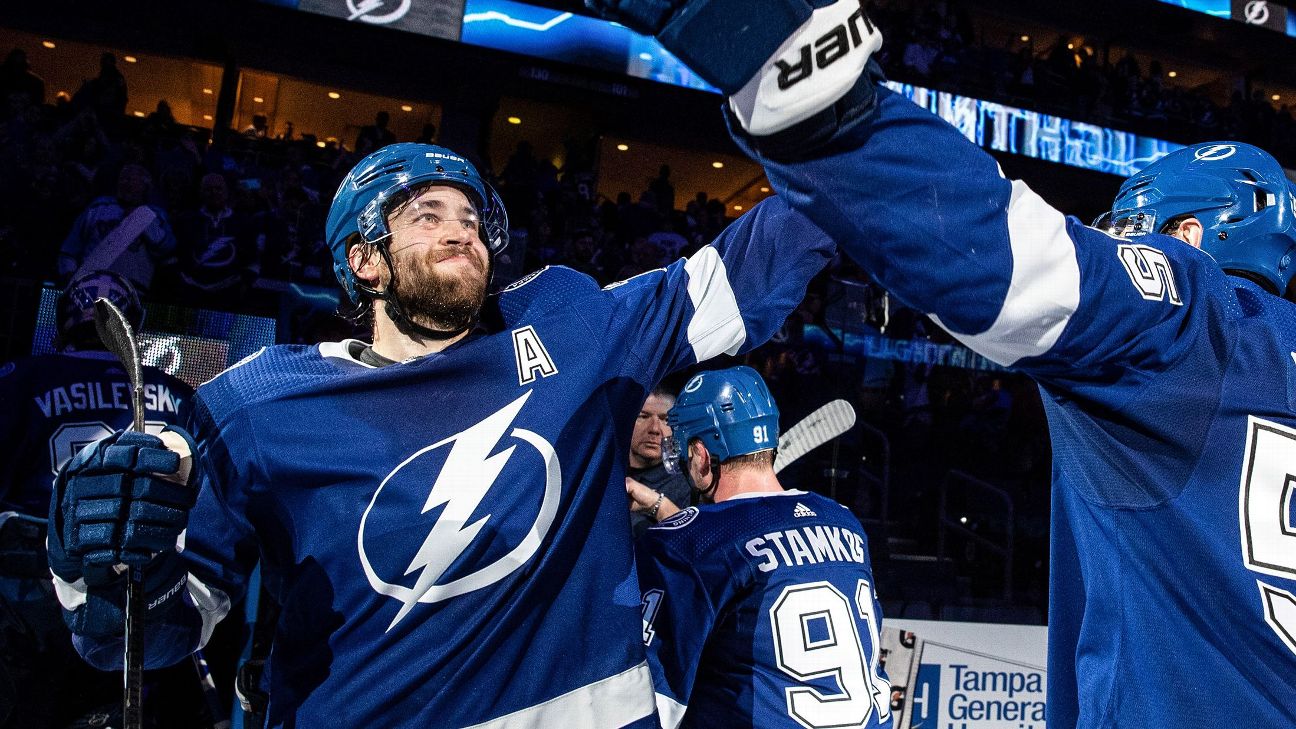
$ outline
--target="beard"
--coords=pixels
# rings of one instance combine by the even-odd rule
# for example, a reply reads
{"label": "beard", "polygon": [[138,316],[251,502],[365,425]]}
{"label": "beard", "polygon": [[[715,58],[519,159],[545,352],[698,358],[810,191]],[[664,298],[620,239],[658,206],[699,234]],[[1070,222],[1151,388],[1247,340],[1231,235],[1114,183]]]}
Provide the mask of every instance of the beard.
{"label": "beard", "polygon": [[[413,322],[433,330],[455,332],[467,329],[476,319],[484,303],[487,285],[490,278],[490,262],[482,259],[477,249],[471,247],[445,253],[442,258],[458,254],[465,255],[472,264],[466,273],[449,274],[435,270],[436,262],[425,257],[407,256],[396,262],[396,275],[392,283],[392,291],[407,315]],[[390,300],[386,304],[388,317],[399,322]]]}

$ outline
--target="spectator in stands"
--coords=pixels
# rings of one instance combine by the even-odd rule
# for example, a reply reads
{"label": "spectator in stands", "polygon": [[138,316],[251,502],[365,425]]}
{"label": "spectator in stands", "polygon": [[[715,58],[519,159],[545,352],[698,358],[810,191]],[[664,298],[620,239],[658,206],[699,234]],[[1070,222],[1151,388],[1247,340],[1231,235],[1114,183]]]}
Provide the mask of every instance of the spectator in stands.
{"label": "spectator in stands", "polygon": [[600,282],[604,282],[604,276],[600,262],[601,250],[596,244],[596,239],[594,233],[586,228],[573,233],[564,248],[564,265],[586,274]]}
{"label": "spectator in stands", "polygon": [[650,181],[648,189],[652,192],[656,200],[659,213],[664,216],[668,216],[673,212],[675,205],[675,190],[670,178],[671,170],[669,165],[662,164],[658,176]]}
{"label": "spectator in stands", "polygon": [[263,139],[267,137],[269,132],[267,116],[262,114],[253,114],[250,125],[243,129],[242,134],[245,136],[258,139]]}
{"label": "spectator in stands", "polygon": [[681,253],[688,245],[687,239],[675,230],[671,217],[665,217],[660,222],[659,229],[648,236],[647,240],[657,246],[661,253],[661,260],[668,262],[679,257]]}
{"label": "spectator in stands", "polygon": [[376,114],[374,124],[362,127],[357,137],[354,148],[355,153],[362,156],[380,148],[396,142],[395,134],[388,129],[390,118],[388,111],[380,111]]}
{"label": "spectator in stands", "polygon": [[[323,281],[329,270],[331,255],[324,243],[323,210],[319,205],[317,196],[313,199],[308,188],[284,184],[272,210],[262,215],[258,227],[265,231],[264,272],[266,276],[289,281]],[[285,177],[292,170],[285,169]]]}
{"label": "spectator in stands", "polygon": [[658,386],[647,397],[637,417],[632,434],[626,481],[630,504],[632,532],[637,539],[653,524],[688,506],[691,500],[691,488],[681,474],[672,474],[666,471],[661,448],[662,440],[673,434],[667,420],[667,413],[675,403],[675,396],[669,389]]}
{"label": "spectator in stands", "polygon": [[199,195],[201,202],[199,209],[177,217],[175,226],[181,298],[186,304],[211,308],[223,308],[236,302],[260,274],[262,240],[251,216],[231,208],[228,182],[220,173],[209,173],[202,178]]}
{"label": "spectator in stands", "polygon": [[514,151],[507,161],[501,175],[502,186],[500,191],[507,209],[518,219],[528,219],[535,205],[538,192],[539,165],[534,155],[532,144],[525,139],[517,143]]}
{"label": "spectator in stands", "polygon": [[158,101],[154,111],[149,114],[146,120],[146,127],[144,131],[147,137],[156,138],[166,135],[174,134],[177,123],[170,106],[167,100],[163,99]]}
{"label": "spectator in stands", "polygon": [[117,67],[115,54],[106,52],[101,55],[99,73],[95,78],[84,81],[73,98],[73,105],[79,108],[92,110],[100,123],[111,137],[119,127],[125,112],[128,96],[127,83],[124,76]]}
{"label": "spectator in stands", "polygon": [[15,93],[24,95],[32,106],[44,105],[45,83],[41,77],[32,72],[25,51],[20,48],[14,48],[7,56],[0,68],[0,99],[7,99],[9,95]]}
{"label": "spectator in stands", "polygon": [[96,198],[77,219],[62,246],[58,263],[59,277],[66,282],[79,270],[111,270],[124,276],[142,293],[150,289],[156,268],[173,255],[177,243],[164,210],[147,203],[152,182],[149,171],[139,164],[125,164],[118,175],[115,195]]}

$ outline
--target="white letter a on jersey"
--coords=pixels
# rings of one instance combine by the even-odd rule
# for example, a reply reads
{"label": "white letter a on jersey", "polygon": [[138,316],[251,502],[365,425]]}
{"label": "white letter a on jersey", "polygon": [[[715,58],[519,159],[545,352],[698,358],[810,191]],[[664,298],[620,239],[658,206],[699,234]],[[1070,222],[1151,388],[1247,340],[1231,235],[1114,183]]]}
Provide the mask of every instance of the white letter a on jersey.
{"label": "white letter a on jersey", "polygon": [[551,357],[533,327],[527,326],[512,331],[519,385],[523,386],[532,383],[539,377],[546,377],[556,374],[558,370]]}

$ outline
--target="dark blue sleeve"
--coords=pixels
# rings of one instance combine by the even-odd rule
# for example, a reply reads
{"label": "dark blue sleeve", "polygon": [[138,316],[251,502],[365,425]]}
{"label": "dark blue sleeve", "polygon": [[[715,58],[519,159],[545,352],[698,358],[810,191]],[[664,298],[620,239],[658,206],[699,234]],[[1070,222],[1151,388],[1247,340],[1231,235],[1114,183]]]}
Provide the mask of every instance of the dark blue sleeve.
{"label": "dark blue sleeve", "polygon": [[705,578],[696,568],[697,561],[678,553],[659,530],[650,529],[636,544],[636,562],[643,599],[643,635],[652,674],[658,712],[662,727],[672,728],[678,725],[688,704],[706,640],[715,622],[718,610]]}

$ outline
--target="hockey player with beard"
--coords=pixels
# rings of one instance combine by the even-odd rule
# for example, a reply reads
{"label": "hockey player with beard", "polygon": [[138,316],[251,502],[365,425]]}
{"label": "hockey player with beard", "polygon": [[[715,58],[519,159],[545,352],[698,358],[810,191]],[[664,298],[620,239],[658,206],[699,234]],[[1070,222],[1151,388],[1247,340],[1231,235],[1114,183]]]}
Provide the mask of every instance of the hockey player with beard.
{"label": "hockey player with beard", "polygon": [[156,474],[176,472],[181,462],[148,436],[120,433],[90,446],[58,477],[49,557],[81,654],[105,669],[121,661],[122,587],[115,563],[147,565],[147,666],[173,663],[203,643],[260,558],[266,588],[282,608],[267,669],[268,726],[501,727],[654,725],[653,692],[640,640],[640,612],[625,510],[624,463],[635,416],[649,391],[666,373],[722,353],[739,353],[769,338],[835,250],[824,234],[774,199],[754,209],[694,256],[605,289],[570,268],[548,267],[487,298],[493,256],[506,246],[507,218],[497,195],[465,158],[435,145],[394,144],[367,156],[347,175],[334,198],[326,228],[338,278],[352,304],[373,310],[373,340],[266,348],[199,388],[191,421],[194,489],[177,487]]}
{"label": "hockey player with beard", "polygon": [[650,33],[729,97],[725,113],[739,143],[763,163],[779,195],[816,222],[887,289],[985,357],[1032,375],[1042,390],[1054,452],[1051,529],[1047,722],[1050,729],[1111,727],[1296,726],[1296,307],[1296,235],[1296,190],[1274,157],[1243,143],[1192,144],[1151,164],[1124,183],[1108,216],[1093,228],[1060,214],[1020,181],[1005,180],[995,161],[950,125],[881,85],[870,56],[882,41],[858,0],[689,0],[611,0],[598,3],[629,27]]}

